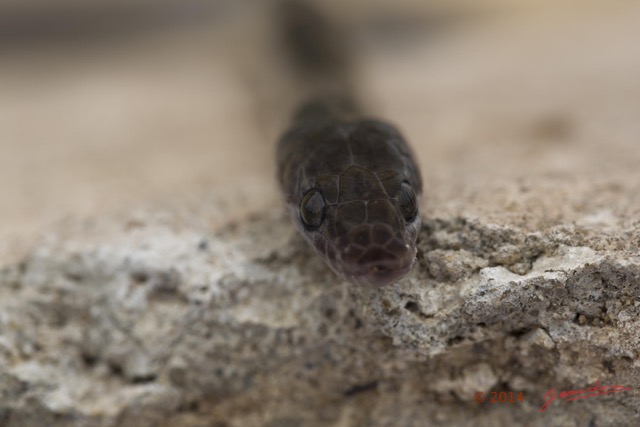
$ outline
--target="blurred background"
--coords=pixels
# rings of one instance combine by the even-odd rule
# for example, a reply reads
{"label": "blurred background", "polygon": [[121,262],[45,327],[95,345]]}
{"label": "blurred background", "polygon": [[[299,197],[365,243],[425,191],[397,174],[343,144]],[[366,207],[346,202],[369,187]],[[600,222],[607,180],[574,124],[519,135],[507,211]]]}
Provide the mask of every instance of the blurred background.
{"label": "blurred background", "polygon": [[[215,198],[217,193],[257,184],[265,201],[277,196],[273,160],[274,140],[285,125],[294,97],[271,44],[273,1],[227,0],[128,0],[102,1],[59,0],[55,2],[6,0],[0,3],[0,242],[6,246],[27,239],[45,227],[64,218],[89,218],[147,203]],[[547,178],[549,192],[587,177],[601,177],[601,183],[626,182],[637,191],[640,140],[640,3],[632,0],[599,1],[483,0],[434,1],[416,0],[333,0],[318,3],[330,16],[349,29],[357,48],[359,92],[374,112],[397,123],[413,144],[425,174],[427,215],[468,214],[463,206],[455,205],[456,195],[471,192],[487,199],[479,215],[506,204],[495,202],[501,183],[516,182],[523,188]],[[600,200],[600,210],[582,206],[582,199],[568,207],[593,216],[605,211],[608,201]]]}

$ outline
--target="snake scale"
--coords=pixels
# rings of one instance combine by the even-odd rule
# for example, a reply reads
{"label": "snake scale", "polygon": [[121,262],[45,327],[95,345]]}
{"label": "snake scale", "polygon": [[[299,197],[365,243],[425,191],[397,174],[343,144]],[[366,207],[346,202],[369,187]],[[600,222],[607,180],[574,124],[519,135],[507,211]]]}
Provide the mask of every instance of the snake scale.
{"label": "snake scale", "polygon": [[389,123],[366,116],[357,105],[345,82],[348,69],[347,50],[333,39],[334,33],[322,15],[307,3],[291,0],[282,4],[282,24],[288,51],[293,62],[310,81],[324,80],[332,84],[319,89],[296,110],[288,128],[278,142],[277,151],[278,178],[291,219],[303,236],[334,272],[350,282],[373,287],[383,286],[397,281],[411,270],[416,258],[416,241],[421,224],[418,201],[422,190],[421,176],[409,146],[397,129]]}

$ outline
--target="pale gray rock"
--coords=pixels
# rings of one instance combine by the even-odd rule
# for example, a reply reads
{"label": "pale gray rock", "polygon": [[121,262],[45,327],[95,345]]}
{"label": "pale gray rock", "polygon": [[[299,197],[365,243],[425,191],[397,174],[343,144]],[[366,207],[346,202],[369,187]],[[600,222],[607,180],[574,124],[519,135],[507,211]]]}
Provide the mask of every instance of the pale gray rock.
{"label": "pale gray rock", "polygon": [[[0,418],[2,426],[179,426],[452,425],[632,425],[640,421],[638,354],[640,347],[640,257],[624,244],[628,234],[585,238],[568,226],[529,233],[518,228],[461,219],[427,219],[421,237],[417,268],[402,282],[376,291],[341,283],[307,247],[280,210],[274,209],[211,229],[209,216],[225,215],[224,209],[209,211],[153,213],[144,223],[120,216],[95,223],[64,226],[46,235],[22,262],[4,267],[0,281]],[[548,390],[582,389],[595,384],[631,386],[634,390],[572,402],[554,402],[544,414],[538,411]],[[490,403],[492,391],[515,395],[514,403]],[[486,394],[484,403],[474,401],[477,391]]]}

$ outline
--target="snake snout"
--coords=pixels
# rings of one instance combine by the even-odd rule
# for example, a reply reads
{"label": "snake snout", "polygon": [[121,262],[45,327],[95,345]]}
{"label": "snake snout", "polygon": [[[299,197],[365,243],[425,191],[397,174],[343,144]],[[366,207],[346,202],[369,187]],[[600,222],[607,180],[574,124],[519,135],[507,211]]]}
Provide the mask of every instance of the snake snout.
{"label": "snake snout", "polygon": [[351,276],[360,284],[377,287],[386,285],[398,280],[410,271],[415,259],[415,249],[408,245],[402,245],[402,250],[395,250],[393,253],[380,247],[371,248],[365,251],[352,266]]}

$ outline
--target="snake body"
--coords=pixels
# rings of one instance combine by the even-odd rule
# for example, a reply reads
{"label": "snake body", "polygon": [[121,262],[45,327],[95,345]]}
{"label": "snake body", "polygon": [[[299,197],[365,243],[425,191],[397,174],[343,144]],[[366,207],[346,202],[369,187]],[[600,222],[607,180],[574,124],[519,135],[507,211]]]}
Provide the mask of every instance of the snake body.
{"label": "snake body", "polygon": [[[290,127],[280,139],[277,149],[278,177],[291,219],[304,237],[335,273],[352,282],[376,287],[389,284],[404,276],[413,266],[416,256],[416,242],[421,223],[418,208],[422,185],[420,173],[408,144],[395,127],[383,121],[369,118],[361,113],[348,93],[322,93],[302,104],[293,117]],[[297,2],[288,2],[284,21],[288,36],[295,35],[290,51],[302,70],[322,75],[340,76],[343,65],[347,63],[327,41],[326,27],[316,13],[305,4]]]}

